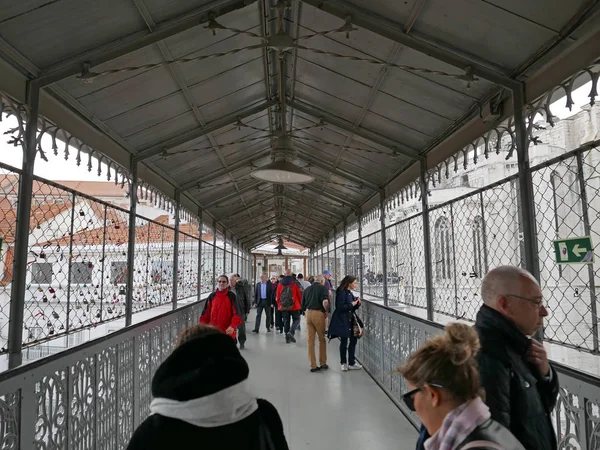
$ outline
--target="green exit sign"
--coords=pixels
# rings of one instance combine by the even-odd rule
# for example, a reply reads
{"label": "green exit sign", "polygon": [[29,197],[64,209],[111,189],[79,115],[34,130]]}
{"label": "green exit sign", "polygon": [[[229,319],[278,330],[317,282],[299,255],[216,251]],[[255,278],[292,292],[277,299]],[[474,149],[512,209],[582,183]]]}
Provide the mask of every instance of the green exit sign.
{"label": "green exit sign", "polygon": [[559,264],[592,264],[594,261],[594,251],[590,236],[581,237],[562,239],[554,241],[555,254],[556,262]]}

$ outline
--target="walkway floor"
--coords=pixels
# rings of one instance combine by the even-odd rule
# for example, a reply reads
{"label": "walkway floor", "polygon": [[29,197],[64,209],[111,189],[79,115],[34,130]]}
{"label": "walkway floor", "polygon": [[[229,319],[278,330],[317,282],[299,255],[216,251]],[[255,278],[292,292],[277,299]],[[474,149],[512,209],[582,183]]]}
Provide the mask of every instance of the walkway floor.
{"label": "walkway floor", "polygon": [[291,449],[330,450],[334,449],[413,450],[415,446],[417,431],[364,370],[341,373],[339,361],[338,341],[332,341],[328,347],[328,371],[310,373],[303,319],[302,330],[296,334],[297,344],[286,344],[284,335],[266,332],[264,322],[258,335],[252,333],[255,317],[254,309],[246,324],[248,335],[246,348],[242,353],[250,365],[250,379],[259,397],[267,399],[277,407],[284,425],[287,439]]}

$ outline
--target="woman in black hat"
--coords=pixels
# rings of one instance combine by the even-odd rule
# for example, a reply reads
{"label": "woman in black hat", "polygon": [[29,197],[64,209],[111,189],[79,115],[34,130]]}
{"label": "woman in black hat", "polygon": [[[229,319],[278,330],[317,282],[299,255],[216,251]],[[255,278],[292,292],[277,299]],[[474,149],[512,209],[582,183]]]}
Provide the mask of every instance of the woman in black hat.
{"label": "woman in black hat", "polygon": [[235,341],[216,328],[205,324],[200,324],[185,330],[180,337],[177,348],[159,367],[152,380],[152,393],[154,398],[151,404],[151,414],[136,430],[128,446],[128,450],[156,450],[188,448],[245,450],[289,450],[280,417],[274,406],[266,400],[256,398],[251,392],[248,385],[249,368],[236,346]]}

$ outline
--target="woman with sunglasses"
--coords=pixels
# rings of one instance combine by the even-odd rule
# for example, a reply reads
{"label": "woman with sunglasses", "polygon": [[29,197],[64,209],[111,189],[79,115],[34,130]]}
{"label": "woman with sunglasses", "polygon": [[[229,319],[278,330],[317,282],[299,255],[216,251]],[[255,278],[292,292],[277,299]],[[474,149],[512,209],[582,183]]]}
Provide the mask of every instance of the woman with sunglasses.
{"label": "woman with sunglasses", "polygon": [[226,275],[220,275],[218,279],[218,287],[216,291],[210,294],[207,299],[201,316],[199,322],[205,324],[213,325],[237,341],[237,335],[236,331],[238,326],[242,323],[241,313],[236,310],[237,304],[235,294],[229,291],[228,286],[229,280]]}
{"label": "woman with sunglasses", "polygon": [[406,362],[397,370],[407,379],[409,391],[403,395],[403,400],[409,409],[416,412],[431,437],[425,441],[424,448],[428,450],[464,450],[468,449],[495,450],[524,450],[524,448],[508,429],[491,419],[491,414],[483,399],[484,394],[480,386],[476,356],[480,347],[477,334],[473,328],[465,324],[453,323],[445,326],[445,333],[432,338],[410,356]]}

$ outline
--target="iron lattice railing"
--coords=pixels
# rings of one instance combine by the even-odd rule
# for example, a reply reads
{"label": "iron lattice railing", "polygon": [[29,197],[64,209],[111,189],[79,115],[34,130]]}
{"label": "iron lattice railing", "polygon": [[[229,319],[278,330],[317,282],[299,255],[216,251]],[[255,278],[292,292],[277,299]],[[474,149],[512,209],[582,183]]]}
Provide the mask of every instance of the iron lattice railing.
{"label": "iron lattice railing", "polygon": [[[408,410],[402,401],[402,394],[408,391],[407,384],[403,377],[394,371],[431,336],[441,332],[442,325],[424,320],[371,302],[365,301],[359,310],[365,325],[365,336],[358,341],[357,350],[358,357],[371,376],[389,396],[416,427],[421,425],[415,413]],[[558,403],[553,413],[553,421],[560,449],[586,450],[600,448],[600,380],[558,364],[554,364],[560,379],[560,394]]]}
{"label": "iron lattice railing", "polygon": [[60,353],[0,374],[0,448],[8,450],[57,448],[66,450],[80,448],[125,449],[136,427],[149,415],[151,398],[151,379],[157,368],[173,350],[178,334],[198,320],[204,302],[197,302],[187,306]]}

